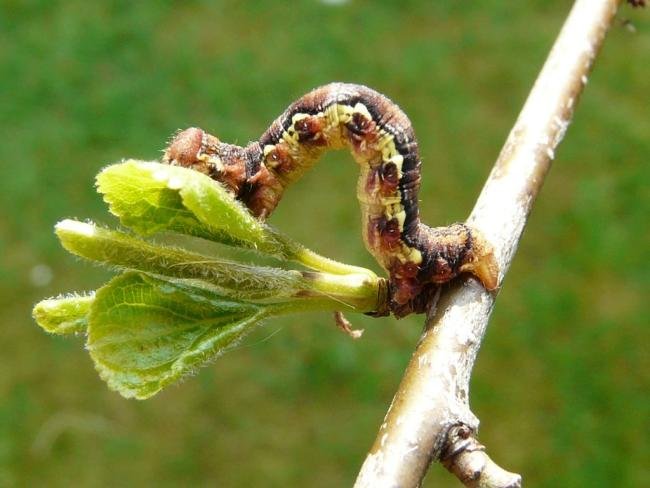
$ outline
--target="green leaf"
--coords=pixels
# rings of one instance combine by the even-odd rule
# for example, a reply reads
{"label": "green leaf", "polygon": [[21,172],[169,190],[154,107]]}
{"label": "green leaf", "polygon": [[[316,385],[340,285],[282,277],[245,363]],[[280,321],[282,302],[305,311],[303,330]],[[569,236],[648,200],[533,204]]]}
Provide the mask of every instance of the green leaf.
{"label": "green leaf", "polygon": [[51,333],[65,335],[85,332],[88,324],[88,315],[92,304],[94,300],[94,295],[90,294],[85,296],[76,295],[42,300],[34,306],[33,312],[33,316],[37,323],[45,330]]}
{"label": "green leaf", "polygon": [[166,230],[204,238],[225,244],[253,249],[272,254],[277,254],[277,244],[266,230],[266,226],[253,217],[242,205],[219,184],[205,175],[190,169],[152,162],[129,160],[123,163],[106,167],[96,178],[98,191],[103,194],[111,212],[119,218],[122,224],[145,236]]}
{"label": "green leaf", "polygon": [[145,399],[155,394],[165,386],[192,372],[194,368],[214,358],[236,343],[266,316],[265,307],[235,301],[187,284],[175,283],[137,273],[126,273],[115,278],[97,291],[90,315],[87,347],[101,376],[111,387],[126,397]]}
{"label": "green leaf", "polygon": [[97,175],[96,180],[98,191],[104,195],[104,199],[109,205],[110,212],[119,217],[122,224],[133,229],[137,232],[146,235],[166,230],[172,230],[193,235],[202,234],[204,230],[192,213],[184,207],[178,191],[167,188],[167,181],[163,179],[155,179],[153,168],[147,166],[143,163],[130,160],[124,163],[107,167]]}
{"label": "green leaf", "polygon": [[179,191],[182,200],[185,207],[190,210],[199,221],[206,225],[215,227],[236,239],[264,247],[267,243],[268,237],[265,225],[254,217],[238,200],[221,185],[202,173],[186,168],[151,163],[157,166],[157,174],[161,173],[163,167],[167,175],[168,187]]}
{"label": "green leaf", "polygon": [[136,238],[122,232],[110,230],[93,224],[68,219],[58,223],[54,229],[65,249],[79,256],[102,263],[175,278],[201,280],[217,287],[222,294],[238,299],[255,300],[271,299],[277,301],[298,294],[306,288],[311,289],[311,280],[305,280],[300,271],[250,265],[215,257],[210,257],[183,249],[160,245]]}

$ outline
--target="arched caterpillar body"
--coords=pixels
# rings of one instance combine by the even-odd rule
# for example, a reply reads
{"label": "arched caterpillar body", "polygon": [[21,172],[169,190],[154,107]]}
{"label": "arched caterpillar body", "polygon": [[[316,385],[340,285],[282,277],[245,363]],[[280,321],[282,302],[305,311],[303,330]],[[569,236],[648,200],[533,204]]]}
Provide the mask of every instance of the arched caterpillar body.
{"label": "arched caterpillar body", "polygon": [[332,83],[313,90],[292,104],[258,140],[243,147],[224,143],[199,128],[190,128],[178,133],[166,150],[163,159],[167,163],[189,167],[202,172],[224,184],[259,218],[266,218],[278,204],[286,187],[298,179],[326,150],[348,147],[361,169],[357,190],[362,215],[363,237],[367,248],[390,275],[390,308],[397,316],[423,311],[425,301],[434,288],[463,272],[469,272],[478,277],[488,290],[497,287],[498,269],[491,247],[475,229],[461,223],[443,227],[432,228],[420,222],[418,204],[421,163],[416,139],[409,119],[397,105],[381,94],[365,86],[341,83]]}

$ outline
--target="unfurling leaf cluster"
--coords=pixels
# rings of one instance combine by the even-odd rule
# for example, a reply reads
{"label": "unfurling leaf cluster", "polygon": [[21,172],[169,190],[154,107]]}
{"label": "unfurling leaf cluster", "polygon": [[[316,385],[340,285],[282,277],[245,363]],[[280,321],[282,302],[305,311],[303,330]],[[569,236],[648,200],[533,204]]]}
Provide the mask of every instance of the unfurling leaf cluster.
{"label": "unfurling leaf cluster", "polygon": [[[107,168],[97,175],[97,187],[111,211],[129,231],[115,230],[86,222],[63,220],[56,225],[55,231],[64,248],[75,255],[117,269],[120,274],[93,293],[46,299],[35,305],[33,314],[38,324],[48,332],[59,334],[85,334],[88,350],[100,375],[110,387],[126,397],[147,398],[233,346],[265,318],[301,311],[318,310],[341,310],[365,313],[379,310],[386,299],[384,281],[369,270],[336,262],[317,254],[256,219],[218,183],[196,171],[157,163],[130,160]],[[278,267],[262,266],[202,253],[151,240],[152,235],[182,234],[252,251],[276,259]],[[297,263],[314,271],[289,268],[290,263]]]}

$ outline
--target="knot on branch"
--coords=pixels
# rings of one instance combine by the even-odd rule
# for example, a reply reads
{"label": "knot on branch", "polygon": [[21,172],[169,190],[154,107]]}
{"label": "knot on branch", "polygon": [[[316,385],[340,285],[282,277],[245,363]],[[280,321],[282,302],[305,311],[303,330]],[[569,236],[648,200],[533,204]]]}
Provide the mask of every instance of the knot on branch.
{"label": "knot on branch", "polygon": [[442,450],[440,457],[442,462],[452,459],[463,451],[468,451],[485,450],[484,446],[480,444],[474,436],[475,430],[464,424],[458,424],[451,427],[448,432]]}
{"label": "knot on branch", "polygon": [[504,470],[492,461],[485,451],[485,447],[475,438],[475,431],[465,424],[458,424],[451,427],[447,434],[445,443],[440,458],[441,463],[462,482],[465,486],[475,488],[521,488],[521,476]]}

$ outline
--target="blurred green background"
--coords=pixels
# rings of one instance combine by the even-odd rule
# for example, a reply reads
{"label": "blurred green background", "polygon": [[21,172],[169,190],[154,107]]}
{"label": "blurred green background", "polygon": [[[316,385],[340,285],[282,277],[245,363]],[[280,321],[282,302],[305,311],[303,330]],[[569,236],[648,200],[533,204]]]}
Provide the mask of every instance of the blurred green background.
{"label": "blurred green background", "polygon": [[[63,292],[94,289],[111,274],[75,259],[60,249],[51,228],[62,217],[78,217],[113,223],[93,186],[93,176],[103,166],[124,157],[155,159],[174,129],[197,125],[239,144],[257,137],[293,99],[320,84],[336,80],[364,83],[392,97],[410,116],[419,135],[423,164],[422,214],[426,223],[440,225],[465,218],[568,11],[569,1],[399,2],[237,1],[81,2],[7,1],[0,2],[0,461],[0,486],[350,486],[369,448],[421,330],[422,316],[401,320],[353,317],[355,326],[367,329],[362,341],[353,342],[334,327],[330,315],[314,314],[272,321],[236,349],[182,383],[145,402],[126,401],[100,382],[80,340],[46,336],[29,317],[34,301]],[[480,437],[498,462],[523,474],[529,486],[650,486],[650,450],[648,278],[650,195],[649,12],[623,8],[609,37],[535,209],[502,292],[473,376],[471,405],[482,421]],[[355,189],[357,170],[348,154],[331,154],[287,194],[271,223],[326,255],[377,269],[362,245]],[[440,466],[433,466],[424,486],[459,486]]]}

